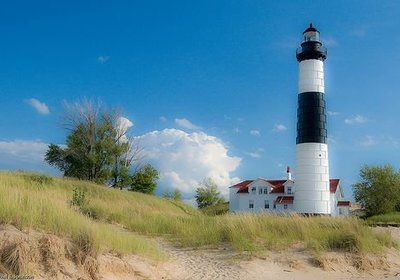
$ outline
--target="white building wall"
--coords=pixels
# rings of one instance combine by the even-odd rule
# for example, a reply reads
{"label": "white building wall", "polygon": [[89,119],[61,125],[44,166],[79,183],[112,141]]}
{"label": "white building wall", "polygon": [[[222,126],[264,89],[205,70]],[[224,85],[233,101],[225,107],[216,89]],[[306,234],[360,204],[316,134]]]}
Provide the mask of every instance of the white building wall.
{"label": "white building wall", "polygon": [[[275,202],[278,196],[286,195],[282,193],[271,193],[272,188],[270,184],[263,180],[256,180],[250,184],[249,183],[248,189],[249,193],[233,193],[235,192],[230,193],[230,198],[235,196],[230,202],[230,211],[238,213],[239,212],[280,212],[293,211],[293,204],[287,204],[287,209],[284,209],[284,204],[277,204],[275,209],[274,206]],[[267,200],[269,203],[269,207],[267,210],[265,207],[265,203]],[[252,201],[254,208],[249,208],[250,201]],[[288,185],[293,186],[293,182],[289,182]],[[263,191],[266,189],[269,190],[267,194]],[[235,189],[237,192],[238,188],[230,188],[230,190]],[[254,186],[255,188],[255,192],[251,191]],[[293,187],[292,193],[294,189]]]}
{"label": "white building wall", "polygon": [[239,199],[237,193],[237,192],[239,189],[239,187],[231,187],[229,190],[229,208],[230,212],[234,212],[235,210],[239,208]]}

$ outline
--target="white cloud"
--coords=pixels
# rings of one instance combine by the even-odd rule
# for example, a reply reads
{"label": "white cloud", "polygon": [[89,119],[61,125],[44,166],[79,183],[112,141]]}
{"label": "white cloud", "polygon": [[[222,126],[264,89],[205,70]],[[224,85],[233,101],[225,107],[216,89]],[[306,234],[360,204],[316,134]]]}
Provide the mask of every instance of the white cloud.
{"label": "white cloud", "polygon": [[109,56],[99,56],[98,55],[97,60],[100,64],[103,64],[107,62],[110,58]]}
{"label": "white cloud", "polygon": [[378,142],[375,138],[375,137],[367,135],[360,143],[361,146],[368,147],[373,146],[378,144]]}
{"label": "white cloud", "polygon": [[261,154],[257,152],[247,152],[246,154],[253,158],[261,158]]}
{"label": "white cloud", "polygon": [[176,124],[182,127],[187,129],[196,130],[201,129],[201,127],[200,127],[196,125],[195,125],[188,120],[189,119],[184,118],[180,119],[176,118],[175,121]]}
{"label": "white cloud", "polygon": [[160,121],[165,123],[166,121],[167,123],[167,118],[164,116],[160,116],[159,119]]}
{"label": "white cloud", "polygon": [[39,113],[43,115],[48,115],[50,112],[48,107],[44,102],[40,102],[40,101],[34,98],[31,98],[24,101],[26,102],[31,106]]}
{"label": "white cloud", "polygon": [[344,122],[347,124],[362,124],[367,122],[368,120],[368,119],[360,115],[358,115],[354,116],[355,117],[345,119]]}
{"label": "white cloud", "polygon": [[285,125],[281,124],[276,124],[273,129],[274,132],[282,132],[288,129],[287,128]]}
{"label": "white cloud", "polygon": [[27,162],[34,161],[43,161],[45,153],[49,145],[40,141],[22,140],[14,140],[12,141],[0,141],[0,158],[6,157],[15,160]]}
{"label": "white cloud", "polygon": [[124,117],[119,117],[116,121],[116,127],[119,134],[121,141],[126,142],[128,139],[126,135],[127,130],[131,127],[133,126],[133,122],[128,119]]}
{"label": "white cloud", "polygon": [[260,136],[260,131],[258,130],[252,130],[248,133],[250,133],[250,135],[256,136]]}
{"label": "white cloud", "polygon": [[333,111],[327,111],[328,115],[332,116],[336,116],[340,114],[339,112]]}
{"label": "white cloud", "polygon": [[160,171],[160,180],[159,184],[161,188],[177,188],[185,194],[193,195],[197,186],[204,178],[209,177],[215,181],[223,195],[227,196],[228,192],[227,187],[239,181],[239,178],[234,178],[230,175],[238,168],[241,158],[228,155],[228,148],[219,138],[200,132],[187,133],[181,130],[175,129],[165,129],[161,131],[152,131],[136,138],[142,143],[144,154],[151,164],[153,164]]}
{"label": "white cloud", "polygon": [[324,37],[322,40],[323,44],[326,46],[330,47],[337,46],[338,44],[337,40],[335,38],[331,37],[327,36],[329,37]]}

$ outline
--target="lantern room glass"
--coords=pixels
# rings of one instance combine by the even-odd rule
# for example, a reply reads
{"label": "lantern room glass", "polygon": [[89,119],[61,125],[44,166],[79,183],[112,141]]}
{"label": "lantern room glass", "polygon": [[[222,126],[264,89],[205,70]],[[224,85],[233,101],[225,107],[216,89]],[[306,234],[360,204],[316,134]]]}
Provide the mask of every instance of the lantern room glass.
{"label": "lantern room glass", "polygon": [[319,32],[317,31],[308,31],[304,33],[304,42],[313,41],[318,41],[319,43],[320,39],[319,36]]}

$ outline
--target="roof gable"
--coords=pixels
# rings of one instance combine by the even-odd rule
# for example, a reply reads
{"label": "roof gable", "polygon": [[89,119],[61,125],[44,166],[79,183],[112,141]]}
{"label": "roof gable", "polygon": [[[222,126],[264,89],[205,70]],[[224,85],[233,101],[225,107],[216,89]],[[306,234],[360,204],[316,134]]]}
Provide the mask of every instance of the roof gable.
{"label": "roof gable", "polygon": [[340,184],[340,179],[330,179],[330,193],[335,194]]}
{"label": "roof gable", "polygon": [[239,188],[237,192],[238,193],[248,193],[248,189],[251,185],[261,181],[268,184],[272,189],[271,193],[284,193],[284,185],[287,180],[268,180],[259,178],[255,180],[246,180],[239,183],[231,187]]}
{"label": "roof gable", "polygon": [[277,204],[293,204],[294,198],[294,196],[278,196],[275,202]]}

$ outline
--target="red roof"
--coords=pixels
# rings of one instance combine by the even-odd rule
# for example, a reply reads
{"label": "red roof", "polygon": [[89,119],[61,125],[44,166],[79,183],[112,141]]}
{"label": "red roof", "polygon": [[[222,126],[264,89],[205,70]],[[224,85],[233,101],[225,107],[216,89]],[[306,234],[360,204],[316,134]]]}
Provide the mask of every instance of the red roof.
{"label": "red roof", "polygon": [[[283,184],[288,180],[268,180],[262,179],[265,181],[269,183],[273,186],[271,193],[284,193],[284,186]],[[235,187],[240,189],[236,192],[238,193],[248,193],[248,185],[254,181],[255,180],[246,180],[231,186],[231,188]],[[340,180],[341,179],[330,179],[330,193],[336,193]]]}
{"label": "red roof", "polygon": [[350,207],[350,201],[338,201],[337,204],[337,206],[346,206]]}
{"label": "red roof", "polygon": [[241,182],[240,182],[230,187],[230,188],[237,187],[241,187],[246,186],[255,180],[246,180]]}
{"label": "red roof", "polygon": [[275,202],[277,204],[293,204],[294,198],[294,196],[278,196]]}
{"label": "red roof", "polygon": [[340,179],[330,179],[330,193],[336,193],[337,189],[337,188],[339,184]]}
{"label": "red roof", "polygon": [[[263,180],[271,184],[273,189],[272,189],[271,193],[284,193],[284,188],[283,184],[288,180]],[[254,181],[255,180],[246,180],[230,187],[239,187],[239,190],[236,192],[239,193],[248,193],[248,185]]]}

